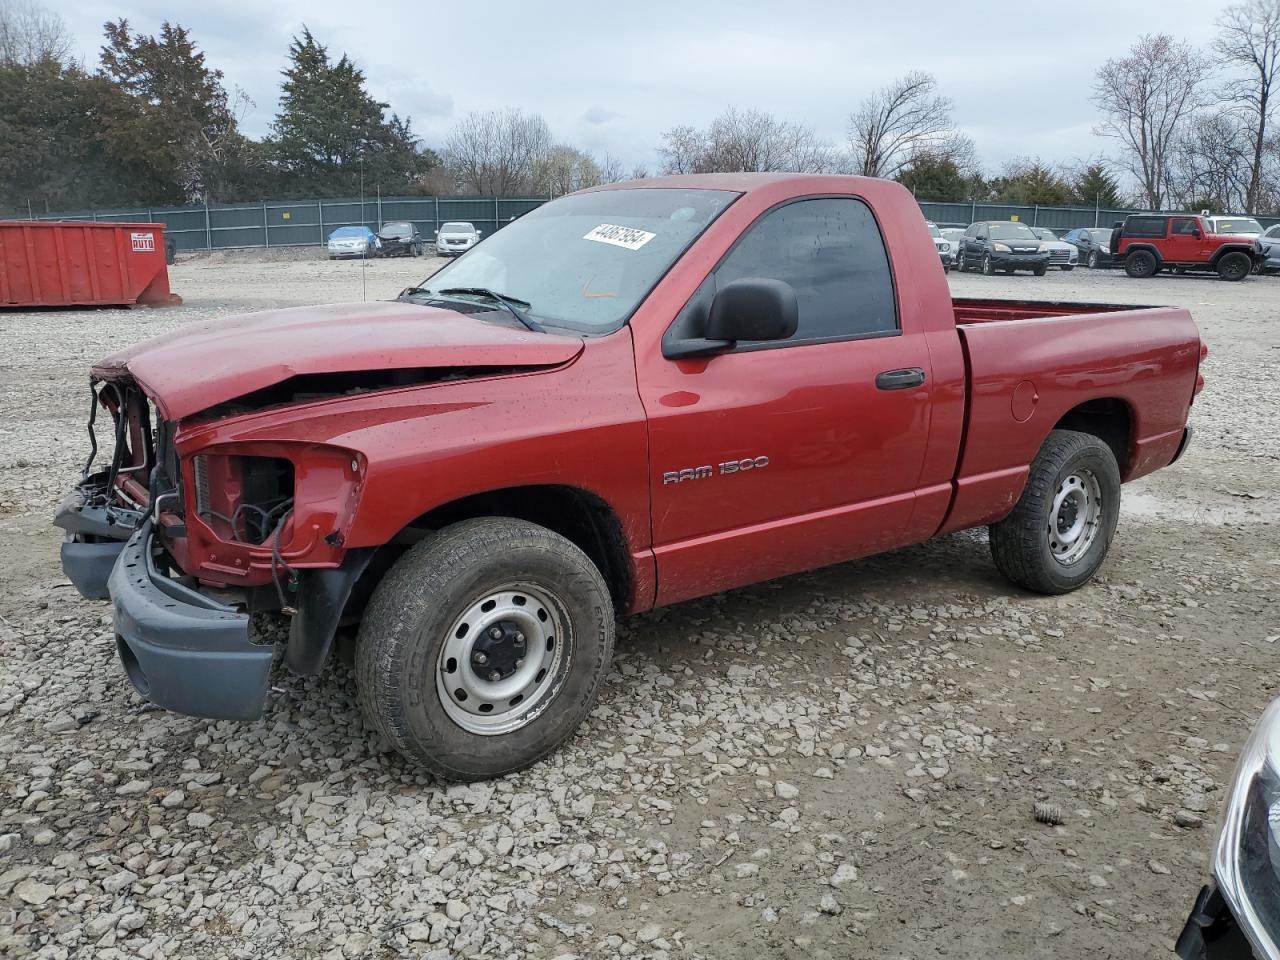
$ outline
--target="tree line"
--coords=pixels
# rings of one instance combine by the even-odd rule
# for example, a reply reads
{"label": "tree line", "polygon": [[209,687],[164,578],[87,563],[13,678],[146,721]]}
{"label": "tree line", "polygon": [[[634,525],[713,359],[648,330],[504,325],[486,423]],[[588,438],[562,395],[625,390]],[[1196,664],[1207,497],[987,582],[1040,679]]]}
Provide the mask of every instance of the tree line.
{"label": "tree line", "polygon": [[[268,135],[255,140],[240,129],[251,101],[210,66],[186,27],[165,21],[155,35],[134,31],[126,20],[106,22],[96,67],[73,61],[70,38],[60,19],[31,0],[0,0],[0,188],[0,208],[23,209],[29,201],[47,209],[356,195],[362,187],[400,195],[553,195],[651,173],[558,141],[543,117],[514,108],[466,113],[434,149],[425,146],[410,122],[368,93],[364,71],[345,54],[335,55],[304,26],[285,52],[278,108]],[[913,71],[868,95],[849,112],[843,142],[824,141],[811,127],[754,109],[729,108],[704,127],[678,125],[662,133],[654,173],[782,171],[851,173],[898,179],[924,201],[1199,208],[1238,212],[1280,212],[1280,137],[1275,129],[1276,73],[1280,65],[1280,0],[1260,0],[1224,8],[1211,48],[1202,50],[1163,34],[1144,36],[1123,56],[1105,62],[1090,97],[1101,116],[1094,133],[1113,145],[1110,152],[1052,164],[1034,156],[1011,160],[995,172],[983,169],[974,142],[957,127],[952,103],[931,74]]]}

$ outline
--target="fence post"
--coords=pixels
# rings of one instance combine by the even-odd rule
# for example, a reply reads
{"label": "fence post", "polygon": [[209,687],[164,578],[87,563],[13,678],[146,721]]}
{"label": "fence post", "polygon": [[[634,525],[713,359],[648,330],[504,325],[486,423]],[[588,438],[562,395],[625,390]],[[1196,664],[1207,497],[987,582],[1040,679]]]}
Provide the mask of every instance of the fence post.
{"label": "fence post", "polygon": [[270,246],[269,237],[269,223],[266,200],[262,201],[262,208],[264,232],[264,245],[267,250]]}
{"label": "fence post", "polygon": [[1038,203],[1033,208],[1033,226],[1038,226]]}
{"label": "fence post", "polygon": [[383,224],[381,199],[380,192],[380,185],[377,186],[377,213],[378,229],[381,230]]}
{"label": "fence post", "polygon": [[433,197],[434,205],[434,232],[437,234],[440,226],[439,213],[439,200],[438,195]]}
{"label": "fence post", "polygon": [[1100,193],[1095,195],[1095,219],[1094,226],[1095,228],[1099,227],[1100,211]]}
{"label": "fence post", "polygon": [[494,233],[496,233],[499,228],[499,199],[495,194],[494,201]]}
{"label": "fence post", "polygon": [[212,250],[211,237],[211,228],[210,215],[207,196],[207,191],[204,196],[204,211],[206,238],[206,250]]}
{"label": "fence post", "polygon": [[325,244],[325,237],[323,211],[323,202],[319,199],[317,202],[319,229],[319,244]]}
{"label": "fence post", "polygon": [[976,198],[973,199],[971,199],[971,211],[970,224],[976,221]]}

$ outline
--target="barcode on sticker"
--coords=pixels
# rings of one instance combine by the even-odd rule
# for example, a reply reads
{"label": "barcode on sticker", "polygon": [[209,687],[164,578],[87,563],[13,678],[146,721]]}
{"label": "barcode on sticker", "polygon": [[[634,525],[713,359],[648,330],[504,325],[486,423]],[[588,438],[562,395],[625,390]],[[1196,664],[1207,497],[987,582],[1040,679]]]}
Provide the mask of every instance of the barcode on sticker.
{"label": "barcode on sticker", "polygon": [[610,244],[632,250],[638,250],[657,235],[640,229],[610,224],[601,224],[584,235],[583,239]]}
{"label": "barcode on sticker", "polygon": [[155,248],[154,234],[150,233],[131,233],[132,249],[135,252],[154,252]]}

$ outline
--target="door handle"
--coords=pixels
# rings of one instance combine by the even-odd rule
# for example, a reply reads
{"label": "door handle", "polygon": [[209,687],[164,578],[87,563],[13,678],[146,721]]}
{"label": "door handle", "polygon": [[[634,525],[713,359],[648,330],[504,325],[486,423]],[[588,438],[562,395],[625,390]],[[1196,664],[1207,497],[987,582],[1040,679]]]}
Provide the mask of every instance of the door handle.
{"label": "door handle", "polygon": [[876,387],[881,390],[893,390],[908,389],[925,384],[926,376],[922,368],[914,367],[885,371],[878,374],[875,380]]}

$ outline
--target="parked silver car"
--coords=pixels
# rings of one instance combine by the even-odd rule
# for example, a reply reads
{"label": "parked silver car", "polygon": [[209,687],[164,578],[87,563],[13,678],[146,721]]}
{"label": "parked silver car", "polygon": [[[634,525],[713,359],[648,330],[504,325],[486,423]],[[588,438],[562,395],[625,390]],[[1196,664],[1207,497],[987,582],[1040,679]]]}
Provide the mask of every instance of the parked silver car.
{"label": "parked silver car", "polygon": [[1040,227],[1031,227],[1032,231],[1042,242],[1042,247],[1048,250],[1050,257],[1049,263],[1051,267],[1059,267],[1064,271],[1070,271],[1077,265],[1079,254],[1077,247],[1060,239],[1055,232],[1048,228]]}
{"label": "parked silver car", "polygon": [[380,249],[380,242],[377,236],[368,226],[346,226],[335,229],[328,237],[326,246],[329,259],[349,257],[371,258],[377,256]]}
{"label": "parked silver car", "polygon": [[435,248],[438,256],[457,256],[472,248],[480,240],[481,232],[468,222],[445,222],[436,233]]}

